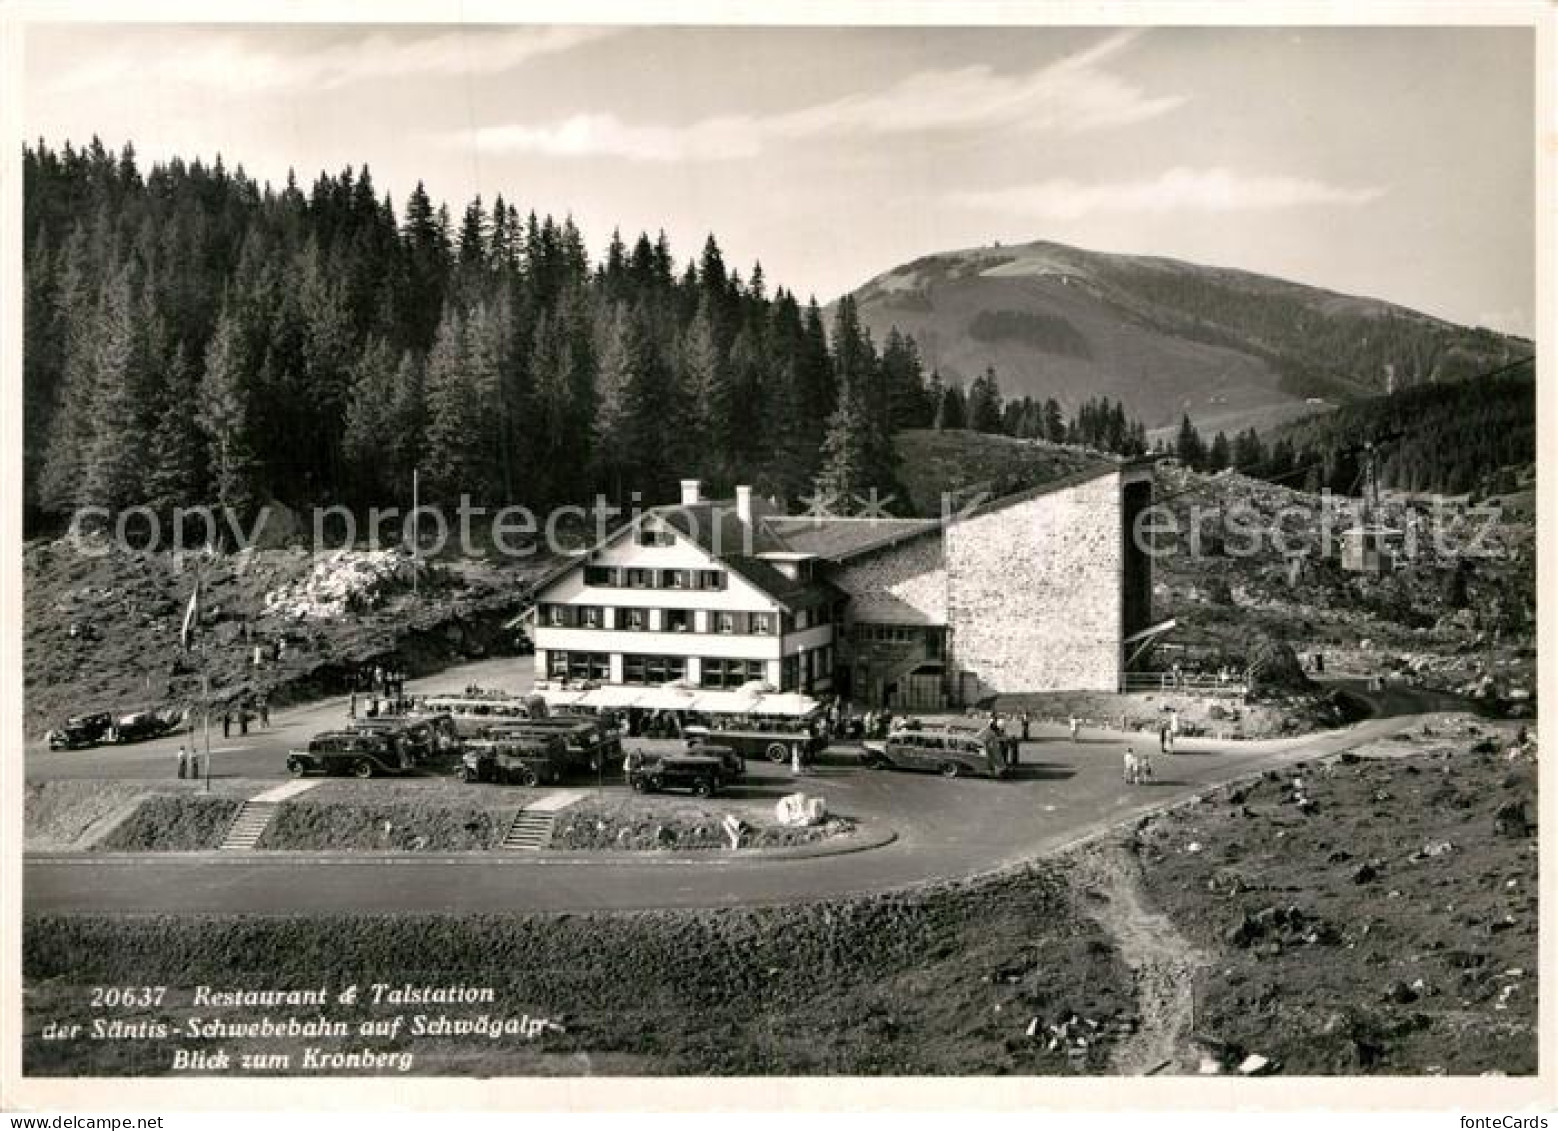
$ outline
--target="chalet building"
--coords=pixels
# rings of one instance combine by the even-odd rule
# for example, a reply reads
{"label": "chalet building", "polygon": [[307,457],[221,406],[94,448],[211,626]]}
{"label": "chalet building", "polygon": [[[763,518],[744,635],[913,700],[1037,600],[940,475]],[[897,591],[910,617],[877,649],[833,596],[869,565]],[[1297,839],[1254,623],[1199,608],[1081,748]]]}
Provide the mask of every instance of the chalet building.
{"label": "chalet building", "polygon": [[678,681],[689,687],[729,690],[760,681],[779,691],[836,692],[860,703],[923,710],[973,702],[990,694],[1061,689],[1118,690],[1134,648],[1151,634],[1151,559],[1129,537],[1136,515],[1152,504],[1151,465],[1111,462],[942,520],[789,517],[745,487],[737,487],[735,500],[705,501],[698,480],[683,481],[681,504],[649,509],[544,583],[536,596],[536,673],[539,680],[653,686]]}

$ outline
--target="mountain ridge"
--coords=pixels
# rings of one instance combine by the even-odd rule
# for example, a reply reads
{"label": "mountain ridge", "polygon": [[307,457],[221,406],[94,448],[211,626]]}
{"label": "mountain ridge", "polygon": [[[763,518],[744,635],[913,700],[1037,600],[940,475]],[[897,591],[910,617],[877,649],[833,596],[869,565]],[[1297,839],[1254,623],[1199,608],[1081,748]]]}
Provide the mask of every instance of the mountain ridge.
{"label": "mountain ridge", "polygon": [[1151,428],[1162,428],[1187,413],[1205,430],[1271,426],[1395,388],[1470,378],[1533,352],[1530,341],[1482,328],[1467,328],[1397,304],[1271,276],[1166,257],[1091,251],[1043,239],[1023,244],[981,246],[923,256],[878,274],[852,292],[863,324],[880,340],[893,326],[915,338],[927,363],[947,379],[967,383],[993,365],[1005,395],[1055,396],[1067,410],[1100,393],[1120,400]]}

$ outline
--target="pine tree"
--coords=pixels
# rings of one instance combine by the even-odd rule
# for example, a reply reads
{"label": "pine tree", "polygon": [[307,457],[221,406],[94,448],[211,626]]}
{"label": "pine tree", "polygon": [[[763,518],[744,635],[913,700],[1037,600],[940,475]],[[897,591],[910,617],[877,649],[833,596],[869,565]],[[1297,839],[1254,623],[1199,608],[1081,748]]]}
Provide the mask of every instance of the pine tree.
{"label": "pine tree", "polygon": [[1176,446],[1176,454],[1181,463],[1190,468],[1199,469],[1204,465],[1206,454],[1202,440],[1186,413],[1182,419]]}
{"label": "pine tree", "polygon": [[1220,471],[1230,466],[1230,447],[1229,442],[1224,432],[1218,431],[1215,436],[1206,456],[1206,469],[1213,472]]}
{"label": "pine tree", "polygon": [[57,309],[53,334],[59,355],[59,390],[56,406],[50,417],[47,443],[39,466],[39,505],[49,513],[62,516],[74,510],[82,481],[84,457],[93,444],[93,404],[96,387],[94,359],[92,355],[95,295],[92,284],[93,271],[86,227],[77,225],[65,248],[56,289]]}
{"label": "pine tree", "polygon": [[144,501],[145,435],[140,426],[143,407],[141,374],[137,372],[138,353],[133,312],[134,303],[128,271],[121,268],[104,281],[95,322],[91,364],[93,380],[91,442],[83,461],[77,506],[104,506],[113,512]]}
{"label": "pine tree", "polygon": [[735,389],[729,369],[716,341],[711,301],[706,293],[683,338],[681,348],[682,387],[690,408],[690,422],[698,439],[702,459],[695,471],[710,478],[722,478],[737,446]]}
{"label": "pine tree", "polygon": [[821,450],[821,465],[815,480],[814,491],[817,498],[826,500],[834,514],[849,514],[858,507],[858,497],[864,496],[873,485],[870,446],[870,424],[857,397],[846,396],[830,419]]}
{"label": "pine tree", "polygon": [[989,367],[983,375],[975,379],[970,389],[967,409],[968,427],[975,431],[987,433],[999,433],[1002,429],[1002,399],[996,374],[993,367]]}
{"label": "pine tree", "polygon": [[147,504],[165,518],[174,508],[194,506],[204,501],[206,457],[205,442],[199,423],[200,383],[196,369],[189,364],[185,350],[181,346],[175,353],[168,372],[165,392],[152,442],[151,461],[146,480]]}
{"label": "pine tree", "polygon": [[1043,428],[1043,437],[1054,443],[1064,443],[1066,439],[1066,421],[1060,405],[1056,399],[1052,397],[1045,400],[1042,412]]}
{"label": "pine tree", "polygon": [[968,427],[968,418],[966,398],[960,383],[952,382],[945,386],[935,426],[939,430],[949,430],[964,429]]}
{"label": "pine tree", "polygon": [[243,515],[258,501],[248,426],[246,383],[248,364],[235,319],[225,308],[218,321],[205,357],[205,365],[199,392],[198,422],[206,437],[211,459],[211,478],[217,506]]}
{"label": "pine tree", "polygon": [[392,460],[386,461],[386,446],[396,436],[393,421],[395,409],[396,359],[394,350],[385,339],[371,341],[353,366],[351,394],[347,408],[343,442],[343,452],[347,468],[356,486],[355,496],[364,501],[381,499],[392,490],[399,470]]}

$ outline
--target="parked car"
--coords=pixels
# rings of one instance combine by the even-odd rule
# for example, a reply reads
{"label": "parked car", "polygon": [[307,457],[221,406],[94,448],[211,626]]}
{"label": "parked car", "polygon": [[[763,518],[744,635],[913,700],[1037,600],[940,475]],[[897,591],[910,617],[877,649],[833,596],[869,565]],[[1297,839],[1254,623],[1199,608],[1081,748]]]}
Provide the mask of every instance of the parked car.
{"label": "parked car", "polygon": [[181,712],[166,710],[143,710],[120,715],[113,721],[108,740],[117,743],[126,743],[150,739],[176,732],[184,724]]}
{"label": "parked car", "polygon": [[695,724],[686,726],[682,732],[687,738],[713,741],[734,749],[744,758],[764,758],[776,764],[790,763],[798,751],[804,764],[808,764],[828,744],[813,723],[806,721],[751,721],[717,720],[712,724]]}
{"label": "parked car", "polygon": [[368,731],[343,730],[323,732],[312,737],[306,749],[294,749],[288,752],[287,768],[294,777],[311,773],[348,774],[365,779],[380,773],[403,773],[414,768],[415,762],[410,751],[402,747],[389,735]]}
{"label": "parked car", "polygon": [[671,789],[685,789],[700,797],[707,797],[719,792],[725,782],[725,767],[722,758],[699,752],[646,756],[630,756],[626,775],[630,786],[638,793],[648,793]]}
{"label": "parked car", "polygon": [[532,787],[561,781],[567,761],[563,740],[557,735],[544,736],[517,736],[472,740],[466,744],[461,763],[454,773],[461,782],[491,782],[499,784],[518,784]]}
{"label": "parked car", "polygon": [[410,753],[414,762],[420,765],[459,753],[461,745],[452,719],[446,715],[381,715],[375,717],[354,719],[349,728],[356,732],[386,735]]}
{"label": "parked car", "polygon": [[614,734],[608,734],[597,721],[585,717],[557,715],[544,718],[505,721],[486,728],[482,737],[493,738],[513,736],[560,737],[564,743],[569,764],[576,769],[597,773],[606,765],[616,762],[621,756],[621,740]]}
{"label": "parked car", "polygon": [[746,759],[732,746],[709,743],[706,737],[695,736],[688,739],[688,752],[719,759],[722,766],[723,779],[727,782],[743,778],[746,774]]}
{"label": "parked car", "polygon": [[113,725],[113,716],[105,711],[68,717],[61,726],[50,730],[46,737],[51,750],[71,750],[88,748],[107,740]]}
{"label": "parked car", "polygon": [[884,740],[869,740],[863,743],[865,765],[881,769],[932,770],[952,779],[966,774],[1002,778],[1007,772],[1005,745],[1008,740],[988,728],[973,728],[942,725],[907,728],[896,731]]}

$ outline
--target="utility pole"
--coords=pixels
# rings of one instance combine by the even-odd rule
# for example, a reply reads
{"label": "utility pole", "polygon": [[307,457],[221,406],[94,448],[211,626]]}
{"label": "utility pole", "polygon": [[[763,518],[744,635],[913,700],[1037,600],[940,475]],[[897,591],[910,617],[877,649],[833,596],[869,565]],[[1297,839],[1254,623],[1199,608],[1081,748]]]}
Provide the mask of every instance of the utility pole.
{"label": "utility pole", "polygon": [[419,585],[419,554],[420,550],[418,526],[419,514],[419,469],[413,467],[413,506],[411,518],[412,526],[413,572],[413,596],[417,597]]}
{"label": "utility pole", "polygon": [[211,702],[209,669],[202,673],[202,691],[204,723],[204,766],[205,788],[206,792],[210,792],[211,749],[210,740],[210,716]]}

